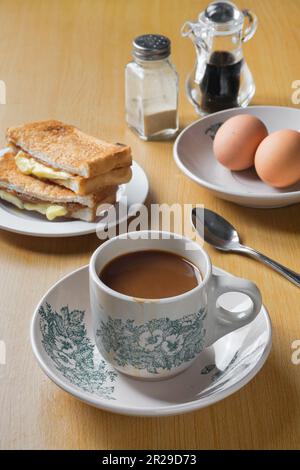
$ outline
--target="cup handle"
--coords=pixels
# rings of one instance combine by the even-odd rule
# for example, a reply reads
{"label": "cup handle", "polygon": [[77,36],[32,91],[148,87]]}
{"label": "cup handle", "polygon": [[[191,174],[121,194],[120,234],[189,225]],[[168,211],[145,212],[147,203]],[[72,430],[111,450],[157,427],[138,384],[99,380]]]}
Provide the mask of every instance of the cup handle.
{"label": "cup handle", "polygon": [[[208,329],[206,337],[206,347],[211,345],[216,341],[227,334],[253,321],[260,311],[262,304],[262,300],[260,292],[257,287],[253,282],[240,278],[232,276],[233,277],[213,275],[209,286],[208,299]],[[239,292],[245,294],[252,300],[252,304],[251,308],[241,312],[234,312],[226,309],[219,305],[218,304],[218,300],[221,295],[228,292]]]}
{"label": "cup handle", "polygon": [[252,38],[257,28],[257,17],[254,13],[247,9],[242,10],[244,17],[248,19],[248,24],[245,29],[242,38],[242,42],[246,42]]}

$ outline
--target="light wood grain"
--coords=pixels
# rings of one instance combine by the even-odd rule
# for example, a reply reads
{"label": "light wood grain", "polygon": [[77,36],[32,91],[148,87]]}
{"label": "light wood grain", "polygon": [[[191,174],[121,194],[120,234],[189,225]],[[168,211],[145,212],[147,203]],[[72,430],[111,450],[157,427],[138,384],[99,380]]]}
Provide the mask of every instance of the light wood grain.
{"label": "light wood grain", "polygon": [[[29,342],[29,323],[36,304],[48,288],[63,275],[88,262],[91,253],[99,243],[96,236],[62,239],[41,239],[0,232],[0,337],[7,345],[7,365],[0,381],[0,430],[1,448],[94,449],[133,448],[160,449],[209,449],[298,448],[300,440],[300,368],[291,363],[291,342],[300,337],[300,313],[299,290],[275,273],[251,260],[234,255],[224,255],[207,248],[215,265],[256,281],[272,319],[274,332],[272,353],[264,368],[244,389],[214,406],[187,415],[157,419],[127,417],[110,414],[85,405],[60,390],[42,373],[33,357]],[[131,39],[139,33],[160,32],[172,38],[173,60],[180,74],[180,115],[182,127],[197,118],[184,95],[184,78],[194,62],[194,52],[190,42],[180,37],[180,28],[185,20],[195,18],[206,2],[197,0],[3,0],[0,4],[0,79],[7,83],[7,106],[0,105],[1,141],[6,127],[37,118],[55,117],[78,125],[88,132],[115,141],[124,141],[132,146],[135,158],[147,171],[151,183],[150,201],[190,203],[202,203],[231,220],[244,236],[245,242],[299,271],[299,205],[275,210],[259,210],[243,208],[217,199],[181,174],[172,160],[172,143],[144,143],[128,130],[124,121],[124,66],[130,57]],[[245,46],[245,54],[256,79],[257,90],[254,103],[291,106],[291,82],[300,78],[299,54],[300,38],[300,0],[245,0],[236,2],[241,6],[251,8],[259,15],[260,27],[254,39]]]}

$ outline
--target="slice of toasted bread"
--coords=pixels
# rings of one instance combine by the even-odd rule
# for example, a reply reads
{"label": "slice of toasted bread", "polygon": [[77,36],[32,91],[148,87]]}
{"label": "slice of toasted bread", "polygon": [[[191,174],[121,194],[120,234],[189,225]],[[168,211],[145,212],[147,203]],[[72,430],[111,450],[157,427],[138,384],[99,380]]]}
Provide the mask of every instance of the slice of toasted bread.
{"label": "slice of toasted bread", "polygon": [[83,220],[87,222],[94,222],[99,214],[99,210],[101,213],[101,208],[108,204],[114,204],[116,201],[116,191],[111,194],[106,196],[105,198],[98,202],[97,206],[93,208],[87,207],[71,211],[66,217]]}
{"label": "slice of toasted bread", "polygon": [[[8,202],[7,195],[15,196],[18,198],[13,200],[8,201],[20,209],[36,212],[42,212],[45,216],[47,212],[43,206],[52,206],[52,209],[58,206],[63,206],[66,211],[59,217],[78,219],[89,222],[95,221],[97,217],[103,210],[107,210],[107,205],[114,204],[116,201],[116,192],[114,192],[98,202],[98,205],[92,208],[91,207],[87,207],[77,203],[48,203],[48,201],[44,201],[24,195],[24,193],[20,194],[10,190],[6,189],[3,193],[0,187],[0,199],[4,199],[5,202]],[[20,203],[24,203],[24,207],[20,207]],[[57,214],[52,220],[56,219],[58,216]],[[5,193],[7,197],[4,197]],[[48,216],[48,220],[50,220]]]}
{"label": "slice of toasted bread", "polygon": [[16,127],[12,127],[8,129],[6,135],[8,142],[22,149],[38,160],[50,166],[87,178],[93,177],[103,173],[107,173],[113,169],[131,165],[132,160],[130,147],[122,144],[115,144],[109,143],[88,135],[84,133],[74,126],[55,120],[48,120],[29,123]]}
{"label": "slice of toasted bread", "polygon": [[119,168],[92,178],[84,178],[76,176],[67,180],[53,180],[56,184],[61,185],[71,190],[77,194],[81,195],[85,195],[89,194],[93,192],[99,191],[99,188],[103,188],[107,186],[110,186],[128,183],[132,176],[132,172],[131,167],[126,167],[122,168]]}
{"label": "slice of toasted bread", "polygon": [[101,201],[108,197],[115,196],[117,190],[117,186],[108,186],[103,188],[96,192],[82,196],[76,194],[69,189],[59,186],[56,184],[45,182],[31,176],[22,174],[15,165],[15,155],[12,153],[7,153],[0,158],[0,188],[16,192],[21,199],[23,195],[42,201],[65,204],[66,203],[77,203],[95,210]]}
{"label": "slice of toasted bread", "polygon": [[[69,173],[64,172],[65,174],[63,178],[61,177],[57,179],[55,177],[55,172],[62,173],[58,170],[56,170],[43,163],[37,162],[36,159],[26,152],[16,150],[17,148],[13,148],[9,147],[16,155],[16,164],[18,168],[22,173],[31,175],[39,179],[52,182],[70,189],[77,194],[82,195],[86,195],[90,193],[98,191],[106,186],[112,186],[122,184],[129,182],[132,176],[131,166],[128,166],[114,169],[110,171],[91,178],[84,178],[80,176],[76,176]],[[39,165],[37,169],[33,167],[33,170],[30,166],[34,160]],[[18,158],[21,153],[20,157],[22,162],[21,167]],[[27,160],[28,165],[24,168],[24,163]],[[47,170],[51,170],[50,174]],[[34,173],[38,170],[38,174]]]}

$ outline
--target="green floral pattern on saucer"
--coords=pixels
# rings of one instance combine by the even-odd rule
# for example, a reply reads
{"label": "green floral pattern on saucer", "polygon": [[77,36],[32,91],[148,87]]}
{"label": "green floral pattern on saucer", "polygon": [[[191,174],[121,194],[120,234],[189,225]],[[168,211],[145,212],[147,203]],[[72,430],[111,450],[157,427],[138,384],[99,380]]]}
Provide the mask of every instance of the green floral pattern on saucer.
{"label": "green floral pattern on saucer", "polygon": [[100,338],[106,352],[111,355],[113,352],[113,358],[118,365],[122,367],[131,366],[156,374],[162,369],[170,370],[194,359],[202,350],[204,345],[204,339],[206,331],[203,327],[203,321],[206,315],[206,310],[202,308],[199,312],[181,317],[182,318],[172,320],[168,318],[153,319],[141,325],[136,324],[133,320],[122,320],[121,318],[113,319],[109,316],[107,322],[101,322],[100,326],[95,335]]}
{"label": "green floral pattern on saucer", "polygon": [[94,346],[88,337],[84,321],[85,311],[77,310],[70,311],[68,306],[61,307],[59,314],[52,308],[50,304],[46,303],[39,308],[40,322],[40,329],[42,336],[42,342],[44,349],[55,365],[56,369],[68,380],[73,384],[87,392],[94,393],[106,399],[115,399],[112,395],[114,391],[113,383],[117,377],[117,373],[109,368],[108,364],[103,360],[96,361],[94,354]]}

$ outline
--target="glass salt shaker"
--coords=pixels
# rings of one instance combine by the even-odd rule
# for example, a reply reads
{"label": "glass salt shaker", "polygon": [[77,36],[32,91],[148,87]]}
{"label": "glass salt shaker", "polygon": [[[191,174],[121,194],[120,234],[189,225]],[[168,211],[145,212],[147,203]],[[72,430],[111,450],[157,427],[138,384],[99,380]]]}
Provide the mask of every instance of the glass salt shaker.
{"label": "glass salt shaker", "polygon": [[162,140],[172,138],[177,132],[179,127],[178,122],[178,76],[175,67],[170,61],[171,43],[167,37],[161,35],[147,34],[135,38],[133,42],[133,61],[127,64],[125,72],[125,96],[126,118],[128,126],[138,134],[141,139],[146,140]]}

